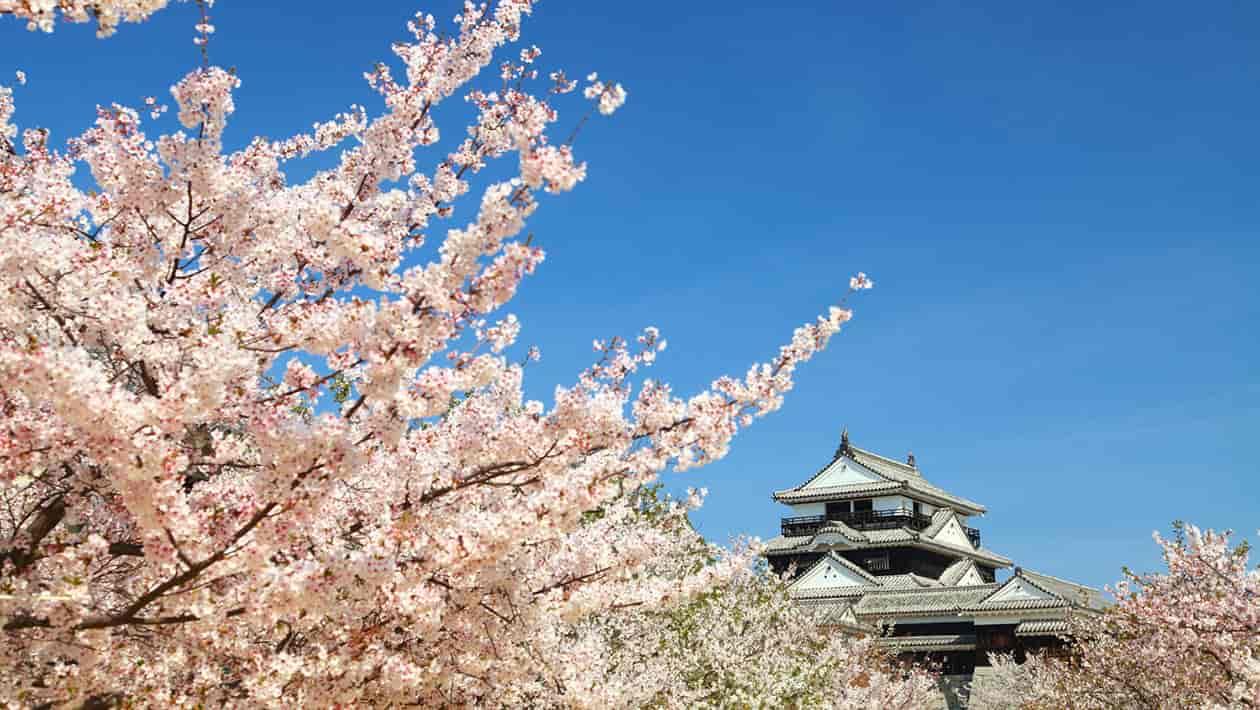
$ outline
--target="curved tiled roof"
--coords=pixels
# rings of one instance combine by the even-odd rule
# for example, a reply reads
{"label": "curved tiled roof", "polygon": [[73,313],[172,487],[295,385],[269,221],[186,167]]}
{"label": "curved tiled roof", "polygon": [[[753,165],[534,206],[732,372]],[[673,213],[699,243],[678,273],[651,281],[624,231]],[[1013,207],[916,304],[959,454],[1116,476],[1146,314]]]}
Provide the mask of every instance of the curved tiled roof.
{"label": "curved tiled roof", "polygon": [[967,573],[971,569],[976,568],[973,560],[965,558],[957,561],[952,564],[943,571],[938,580],[941,585],[946,586],[955,586]]}
{"label": "curved tiled roof", "polygon": [[976,636],[972,634],[948,634],[946,635],[925,635],[881,638],[877,641],[879,645],[898,652],[919,651],[972,650],[976,647]]}
{"label": "curved tiled roof", "polygon": [[852,634],[859,635],[874,634],[875,629],[869,626],[864,625],[857,621],[850,612],[853,604],[846,602],[810,605],[804,607],[807,613],[812,615],[815,623],[821,626],[839,627]]}
{"label": "curved tiled roof", "polygon": [[[855,597],[882,590],[909,590],[940,587],[940,581],[912,573],[873,575],[845,558],[833,552],[814,563],[789,586],[789,596],[805,604],[814,604],[822,601]],[[807,589],[795,589],[798,583],[806,579],[808,574],[820,565],[831,562],[840,564],[866,582],[862,584],[853,584]]]}
{"label": "curved tiled roof", "polygon": [[1016,636],[1040,636],[1059,635],[1069,632],[1069,625],[1067,621],[1061,620],[1048,620],[1046,621],[1029,621],[1020,623],[1015,630]]}
{"label": "curved tiled roof", "polygon": [[[968,514],[980,514],[986,511],[984,506],[973,501],[951,494],[927,481],[915,467],[879,455],[873,452],[850,446],[836,453],[835,457],[803,483],[793,488],[774,492],[772,496],[774,500],[785,503],[800,503],[827,500],[837,500],[900,490],[938,504],[954,507]],[[811,488],[806,488],[841,458],[845,458],[883,478],[884,482],[877,481]]]}
{"label": "curved tiled roof", "polygon": [[905,527],[882,530],[859,531],[841,523],[831,522],[812,535],[796,536],[777,536],[766,542],[764,548],[766,555],[784,555],[815,546],[837,546],[841,549],[876,549],[901,546],[908,546],[931,550],[954,557],[965,557],[998,567],[1007,567],[1012,564],[1012,560],[985,548],[969,549],[925,539],[922,535]]}
{"label": "curved tiled roof", "polygon": [[878,578],[883,588],[917,588],[938,587],[942,586],[939,581],[913,573],[883,575]]}
{"label": "curved tiled roof", "polygon": [[913,477],[922,479],[921,474],[917,468],[906,463],[885,457],[874,452],[856,447],[848,447],[854,460],[880,474],[890,476],[900,480]]}
{"label": "curved tiled roof", "polygon": [[927,538],[931,538],[938,534],[943,527],[952,519],[956,517],[954,511],[946,509],[941,509],[933,513],[930,524],[920,533]]}
{"label": "curved tiled roof", "polygon": [[776,552],[789,551],[807,544],[813,537],[813,535],[793,536],[787,536],[779,535],[763,543],[764,550],[768,555]]}
{"label": "curved tiled roof", "polygon": [[[989,596],[983,599],[971,609],[976,612],[987,612],[1042,609],[1053,609],[1075,607],[1090,609],[1100,609],[1103,605],[1102,596],[1097,590],[1053,577],[1017,568],[1015,574]],[[1025,583],[1046,596],[1036,598],[1025,597],[1005,599],[999,598],[1005,588],[1017,583]]]}
{"label": "curved tiled roof", "polygon": [[981,612],[1010,611],[1065,608],[1072,605],[1065,600],[1057,598],[1050,599],[1027,599],[996,601],[997,602],[983,601],[970,609],[973,611]]}
{"label": "curved tiled roof", "polygon": [[877,591],[867,594],[855,605],[854,610],[859,617],[864,616],[882,617],[887,616],[935,616],[955,614],[973,606],[997,589],[997,583],[964,587],[941,587],[906,590]]}
{"label": "curved tiled roof", "polygon": [[920,538],[916,532],[905,527],[876,530],[862,531],[866,543],[872,546],[894,543],[911,542]]}
{"label": "curved tiled roof", "polygon": [[1020,569],[1020,575],[1044,589],[1060,596],[1078,606],[1095,609],[1100,609],[1108,605],[1100,590],[1027,569]]}
{"label": "curved tiled roof", "polygon": [[804,488],[800,487],[773,492],[772,498],[778,502],[789,503],[800,503],[856,497],[893,492],[907,488],[903,483],[894,481],[884,481],[882,482],[858,483],[833,486],[823,486],[812,488]]}
{"label": "curved tiled roof", "polygon": [[798,590],[789,590],[789,596],[793,599],[803,603],[822,600],[832,600],[840,598],[857,597],[879,588],[873,584],[863,586],[840,586],[820,589]]}
{"label": "curved tiled roof", "polygon": [[[869,572],[838,554],[831,552],[811,565],[788,586],[789,594],[794,599],[802,600],[857,596],[878,589],[886,583],[890,576],[877,577]],[[795,589],[805,579],[820,565],[837,564],[848,570],[859,579],[863,580],[864,584],[851,584],[809,589]],[[893,575],[890,577],[899,577],[905,575]]]}

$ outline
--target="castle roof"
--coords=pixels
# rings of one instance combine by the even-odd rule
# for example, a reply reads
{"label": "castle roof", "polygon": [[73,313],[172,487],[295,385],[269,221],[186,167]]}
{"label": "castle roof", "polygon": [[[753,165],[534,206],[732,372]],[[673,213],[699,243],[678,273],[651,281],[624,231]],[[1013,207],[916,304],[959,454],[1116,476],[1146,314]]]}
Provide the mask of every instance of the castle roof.
{"label": "castle roof", "polygon": [[883,647],[895,652],[930,652],[953,651],[970,651],[976,649],[976,636],[972,634],[946,634],[944,635],[927,635],[888,637],[878,638],[878,644]]}
{"label": "castle roof", "polygon": [[[823,625],[843,627],[853,633],[867,633],[881,622],[958,616],[961,620],[987,616],[1015,617],[1020,620],[1015,632],[1021,636],[1059,636],[1070,631],[1064,617],[1071,609],[1094,611],[1103,605],[1099,591],[1040,573],[1019,569],[1005,583],[984,583],[971,559],[962,559],[946,568],[936,580],[913,573],[874,575],[835,552],[830,552],[798,576],[788,587],[788,594]],[[880,638],[880,642],[898,651],[965,650],[974,638],[916,635],[912,637]]]}
{"label": "castle roof", "polygon": [[[1031,613],[1034,619],[1024,621],[1016,631],[1021,635],[1052,635],[1067,632],[1067,627],[1061,616],[1071,609],[1090,611],[1099,610],[1105,604],[1099,591],[1057,579],[1059,584],[1068,584],[1071,588],[1048,589],[1038,582],[1045,576],[1022,571],[1003,583],[948,585],[945,578],[952,574],[948,569],[940,579],[932,580],[914,575],[889,575],[877,578],[879,584],[849,587],[798,589],[789,586],[789,593],[804,605],[842,604],[846,608],[851,607],[856,619],[869,624],[881,619],[952,616],[969,617],[992,615],[1021,617]],[[1045,619],[1047,613],[1056,618]]]}
{"label": "castle roof", "polygon": [[973,610],[978,613],[992,613],[1036,609],[1058,609],[1077,608],[1095,610],[1103,608],[1105,601],[1100,591],[1095,589],[1047,575],[1016,567],[1015,574],[992,593],[976,604]]}
{"label": "castle roof", "polygon": [[966,536],[955,512],[951,510],[941,510],[934,513],[931,524],[921,532],[902,526],[888,529],[858,530],[841,521],[828,521],[811,534],[794,536],[776,536],[765,543],[765,554],[769,556],[796,554],[813,551],[909,547],[928,550],[947,556],[978,561],[994,567],[1008,567],[1013,563],[1010,559],[986,548],[973,545]]}
{"label": "castle roof", "polygon": [[1015,636],[1047,636],[1064,634],[1069,631],[1069,625],[1067,621],[1063,620],[1042,620],[1040,621],[1028,621],[1018,624],[1015,630]]}
{"label": "castle roof", "polygon": [[913,590],[879,590],[866,595],[853,607],[858,619],[865,617],[944,616],[958,615],[971,608],[998,589],[996,583],[963,587],[943,587]]}
{"label": "castle roof", "polygon": [[[978,576],[963,578],[969,567],[974,568],[974,563],[966,559],[946,569],[939,579],[912,573],[874,575],[834,552],[830,552],[808,568],[788,586],[789,596],[805,605],[848,600],[882,592],[902,593],[963,587],[982,587],[987,591],[976,598],[988,596],[987,592],[999,588],[996,584],[983,582]],[[972,579],[978,580],[977,584],[970,584]]]}
{"label": "castle roof", "polygon": [[848,444],[847,435],[833,459],[802,484],[792,488],[774,492],[772,497],[776,501],[789,504],[831,500],[841,500],[901,492],[905,495],[939,506],[951,508],[968,515],[983,514],[987,509],[979,503],[951,494],[927,481],[916,466],[894,460]]}
{"label": "castle roof", "polygon": [[[1069,633],[1068,613],[1091,613],[1105,605],[1099,590],[1016,566],[1013,576],[1001,583],[992,582],[994,569],[1013,565],[1010,559],[981,546],[978,532],[966,526],[966,516],[983,514],[986,508],[978,503],[951,494],[925,480],[911,455],[905,463],[850,445],[846,431],[832,460],[799,486],[773,493],[775,501],[792,504],[900,495],[936,506],[929,519],[917,506],[907,511],[904,501],[892,509],[841,510],[783,519],[784,534],[767,541],[763,551],[778,567],[823,553],[788,585],[788,595],[823,624],[867,634],[886,621],[906,620],[900,628],[931,630],[939,622],[1014,625],[1018,636],[1054,636]],[[912,632],[878,638],[879,643],[897,652],[967,651],[977,647],[974,634],[925,634]],[[869,556],[852,552],[896,548],[926,550],[935,555]],[[936,579],[908,570],[939,569],[942,562],[949,562]],[[931,564],[915,566],[902,563],[910,558]],[[860,557],[866,568],[844,557]],[[873,574],[880,569],[899,573]]]}

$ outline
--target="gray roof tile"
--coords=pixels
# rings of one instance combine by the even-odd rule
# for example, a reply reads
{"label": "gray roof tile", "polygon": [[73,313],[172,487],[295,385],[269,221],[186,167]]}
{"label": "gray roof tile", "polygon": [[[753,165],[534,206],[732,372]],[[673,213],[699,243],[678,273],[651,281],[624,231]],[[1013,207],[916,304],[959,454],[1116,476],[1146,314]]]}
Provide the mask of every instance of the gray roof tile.
{"label": "gray roof tile", "polygon": [[939,578],[940,584],[944,586],[955,586],[967,573],[971,569],[975,567],[975,563],[970,559],[965,558],[957,561],[946,568]]}
{"label": "gray roof tile", "polygon": [[1104,596],[1100,590],[1027,569],[1021,569],[1020,572],[1023,577],[1031,581],[1040,587],[1065,599],[1076,605],[1087,608],[1101,609],[1108,605]]}
{"label": "gray roof tile", "polygon": [[927,635],[879,638],[877,642],[881,646],[897,652],[918,651],[970,650],[975,648],[977,637],[973,634],[949,634],[947,635]]}
{"label": "gray roof tile", "polygon": [[975,605],[999,587],[995,583],[977,586],[961,587],[940,587],[901,591],[880,591],[867,594],[855,606],[855,612],[858,616],[943,615],[953,614]]}
{"label": "gray roof tile", "polygon": [[947,509],[942,509],[936,511],[932,516],[931,523],[921,533],[924,538],[932,538],[952,519],[956,517],[954,511]]}
{"label": "gray roof tile", "polygon": [[1044,636],[1066,634],[1069,630],[1069,625],[1067,621],[1063,620],[1050,620],[1046,621],[1034,621],[1022,622],[1016,628],[1014,633],[1018,636]]}
{"label": "gray roof tile", "polygon": [[908,545],[936,551],[953,556],[961,556],[980,561],[998,567],[1006,567],[1012,564],[1011,560],[986,548],[968,549],[924,539],[921,535],[904,527],[885,530],[858,531],[846,525],[832,521],[813,535],[785,537],[779,535],[765,543],[765,554],[770,555],[789,554],[800,549],[819,545],[826,549],[876,549]]}
{"label": "gray roof tile", "polygon": [[772,496],[774,500],[784,503],[800,503],[831,499],[838,499],[883,493],[888,493],[904,489],[906,486],[896,481],[877,482],[849,484],[836,486],[825,486],[806,489],[799,487],[774,492]]}
{"label": "gray roof tile", "polygon": [[850,447],[854,460],[878,473],[891,476],[900,480],[904,478],[915,477],[922,478],[917,468],[903,462],[888,458],[871,451],[854,447]]}
{"label": "gray roof tile", "polygon": [[[1022,569],[1017,569],[1017,574],[1001,586],[1009,585],[1018,577],[1049,596],[1048,598],[995,600],[987,598],[982,600],[973,608],[977,611],[996,611],[1080,607],[1092,609],[1100,609],[1105,605],[1101,593],[1094,589],[1053,577]],[[996,592],[989,596],[998,596]]]}
{"label": "gray roof tile", "polygon": [[778,551],[791,550],[806,544],[812,539],[813,535],[795,536],[788,537],[780,535],[764,542],[764,548],[767,553],[772,553]]}
{"label": "gray roof tile", "polygon": [[942,585],[935,579],[924,577],[914,573],[905,573],[903,574],[882,575],[878,577],[881,587],[890,589],[895,588],[905,588],[910,589],[921,588],[938,587]]}
{"label": "gray roof tile", "polygon": [[983,505],[949,493],[925,480],[918,469],[905,464],[856,447],[849,447],[847,455],[856,463],[887,479],[887,483],[863,483],[805,489],[808,485],[824,472],[841,456],[841,452],[803,483],[790,489],[776,491],[773,495],[774,500],[785,503],[799,503],[831,499],[841,499],[902,489],[928,497],[971,513],[982,513],[986,510]]}

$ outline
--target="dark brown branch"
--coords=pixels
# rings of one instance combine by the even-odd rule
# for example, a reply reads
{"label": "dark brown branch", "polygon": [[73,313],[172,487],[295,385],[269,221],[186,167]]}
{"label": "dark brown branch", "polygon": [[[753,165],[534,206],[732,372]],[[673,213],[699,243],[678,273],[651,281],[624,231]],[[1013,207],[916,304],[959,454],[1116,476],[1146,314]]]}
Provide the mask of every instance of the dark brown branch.
{"label": "dark brown branch", "polygon": [[514,461],[486,466],[476,470],[470,476],[459,482],[433,489],[420,497],[420,503],[428,503],[448,494],[471,486],[485,484],[497,478],[522,472],[536,467],[551,458],[558,442],[553,442],[550,448],[543,454],[533,461]]}
{"label": "dark brown branch", "polygon": [[63,332],[75,347],[79,345],[77,339],[70,330],[66,321],[53,307],[35,287],[29,280],[24,278],[24,282],[32,294],[60,327]]}
{"label": "dark brown branch", "polygon": [[538,596],[553,590],[563,588],[584,582],[599,577],[611,569],[611,567],[606,567],[584,574],[573,577],[557,582],[534,591],[533,595]]}
{"label": "dark brown branch", "polygon": [[29,540],[25,549],[15,547],[8,550],[0,550],[0,565],[6,559],[12,562],[16,571],[20,572],[39,559],[38,548],[42,541],[61,521],[65,515],[64,498],[58,494],[49,504],[40,509],[28,525],[26,529],[26,535]]}
{"label": "dark brown branch", "polygon": [[346,412],[345,417],[347,420],[353,418],[353,417],[364,403],[367,395],[365,394],[359,397]]}
{"label": "dark brown branch", "polygon": [[340,369],[320,378],[313,383],[309,387],[295,388],[281,394],[265,398],[259,401],[264,402],[285,398],[298,393],[312,389],[332,379],[346,370],[354,367],[365,362],[362,358],[346,368]]}

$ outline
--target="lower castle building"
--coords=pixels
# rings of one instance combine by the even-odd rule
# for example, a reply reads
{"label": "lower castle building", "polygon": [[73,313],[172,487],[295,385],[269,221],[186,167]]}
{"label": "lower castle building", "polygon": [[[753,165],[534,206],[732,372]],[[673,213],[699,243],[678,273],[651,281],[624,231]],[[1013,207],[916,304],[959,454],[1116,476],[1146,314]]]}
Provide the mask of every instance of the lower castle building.
{"label": "lower castle building", "polygon": [[880,642],[905,660],[937,663],[945,675],[971,676],[977,666],[988,666],[988,652],[1011,652],[1020,660],[1027,651],[1055,651],[1064,645],[1068,612],[1094,613],[1104,605],[1100,591],[1016,566],[1007,580],[997,583],[997,571],[1013,566],[1012,560],[982,545],[980,532],[971,521],[987,512],[983,505],[954,495],[926,481],[911,454],[904,463],[850,445],[846,431],[832,460],[801,485],[773,493],[773,499],[790,507],[792,513],[781,521],[781,535],[767,542],[765,555],[774,572],[795,571],[788,591],[798,603],[818,610],[822,623],[842,631],[877,635]]}

